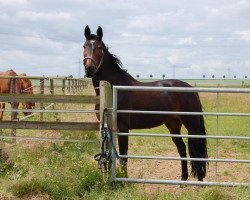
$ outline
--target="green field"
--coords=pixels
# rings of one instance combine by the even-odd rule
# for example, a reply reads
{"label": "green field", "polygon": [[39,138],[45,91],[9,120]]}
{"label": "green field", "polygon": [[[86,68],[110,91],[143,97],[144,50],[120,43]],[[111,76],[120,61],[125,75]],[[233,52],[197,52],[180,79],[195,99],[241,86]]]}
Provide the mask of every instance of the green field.
{"label": "green field", "polygon": [[[143,199],[147,200],[152,199],[201,199],[214,200],[241,199],[245,200],[250,199],[250,189],[237,187],[232,188],[214,187],[191,187],[179,188],[176,186],[113,183],[108,180],[103,179],[102,175],[93,157],[99,150],[99,143],[75,143],[63,142],[57,143],[49,142],[27,141],[17,141],[16,144],[8,140],[2,140],[0,143],[2,150],[0,156],[0,199],[108,199]],[[129,160],[129,177],[142,178],[147,178],[180,179],[180,164],[178,161],[172,162],[168,162]],[[175,147],[170,138],[153,138],[131,137],[129,141],[129,154],[144,155],[174,156],[178,155]],[[210,163],[205,181],[210,181],[214,180],[223,181],[250,182],[250,167],[246,164],[218,164],[218,171],[215,175],[215,163]],[[240,140],[219,140],[219,158],[250,159],[250,146],[248,141]],[[219,135],[232,135],[249,136],[250,124],[249,117],[219,117]],[[220,112],[243,112],[250,113],[250,94],[220,94]],[[17,135],[24,136],[28,136],[85,139],[98,140],[98,132],[64,131],[17,130]],[[200,94],[204,111],[209,112],[216,111],[216,94]],[[63,121],[78,121],[95,119],[95,115],[65,114],[61,114],[59,118]],[[216,117],[205,117],[205,121],[208,135],[216,135]],[[216,140],[209,139],[208,143],[209,157],[216,157]],[[134,132],[168,133],[164,125],[156,128],[148,130],[132,130]],[[87,105],[64,105],[58,104],[56,109],[83,109]],[[54,114],[45,114],[45,120],[49,121],[54,120]],[[10,130],[3,130],[1,134],[10,134]],[[38,116],[34,116],[31,120],[39,120]],[[93,94],[93,90],[83,92]],[[183,128],[182,132],[186,135],[186,130]],[[10,118],[6,112],[6,119]],[[194,180],[191,176],[189,180]]]}
{"label": "green field", "polygon": [[[250,79],[182,79],[182,81],[184,81],[192,85],[192,86],[203,87],[242,87],[246,88],[250,87]],[[139,79],[139,81],[145,82],[156,81],[161,79]]]}

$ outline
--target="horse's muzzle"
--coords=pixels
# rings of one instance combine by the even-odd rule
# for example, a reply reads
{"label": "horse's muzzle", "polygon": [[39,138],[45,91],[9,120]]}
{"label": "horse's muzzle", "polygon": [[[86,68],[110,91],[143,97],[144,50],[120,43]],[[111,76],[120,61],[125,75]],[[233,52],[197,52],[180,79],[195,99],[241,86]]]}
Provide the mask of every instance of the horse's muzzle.
{"label": "horse's muzzle", "polygon": [[86,70],[86,77],[91,78],[94,76],[95,71],[95,67],[93,66],[85,66]]}

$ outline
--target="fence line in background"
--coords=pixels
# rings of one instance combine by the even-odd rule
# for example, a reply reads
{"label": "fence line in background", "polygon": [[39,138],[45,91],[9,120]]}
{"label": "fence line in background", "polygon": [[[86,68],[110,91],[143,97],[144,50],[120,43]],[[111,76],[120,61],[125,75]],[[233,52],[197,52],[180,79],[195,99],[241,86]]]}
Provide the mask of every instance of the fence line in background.
{"label": "fence line in background", "polygon": [[[21,118],[13,117],[11,121],[0,121],[0,129],[29,129],[52,130],[99,130],[99,122],[59,122],[57,115],[56,117],[56,122],[50,122],[44,121],[43,113],[97,113],[100,111],[92,110],[82,110],[84,109],[76,110],[56,110],[54,107],[55,103],[74,103],[95,104],[99,104],[101,98],[91,95],[76,95],[81,91],[87,87],[88,85],[84,79],[77,79],[66,77],[50,77],[8,76],[0,76],[0,79],[10,79],[12,83],[11,85],[12,89],[11,94],[0,94],[0,102],[10,102],[14,105],[15,102],[29,102],[40,103],[40,110],[33,109],[29,109],[23,110],[12,107],[11,109],[0,109],[0,111],[11,112],[11,116],[17,116],[17,112],[32,112],[32,114]],[[37,80],[39,81],[38,84],[31,86],[36,88],[39,84],[38,94],[16,94],[15,90],[16,79],[20,79],[25,78]],[[58,139],[57,138],[29,137],[17,136],[12,134],[12,136],[2,135],[1,134],[0,138],[19,140],[37,140],[56,141],[60,142],[64,141],[71,142],[97,142],[92,140]],[[23,121],[37,114],[40,114],[40,121]],[[60,90],[62,94],[55,94],[55,88],[61,88]],[[69,95],[66,95],[66,89],[67,81],[69,85],[68,90]],[[45,107],[44,108],[44,103],[52,103]],[[62,81],[62,84],[57,84],[58,81]],[[44,90],[48,88],[48,94]],[[45,84],[48,80],[49,84]],[[49,110],[45,110],[49,108],[53,108]]]}

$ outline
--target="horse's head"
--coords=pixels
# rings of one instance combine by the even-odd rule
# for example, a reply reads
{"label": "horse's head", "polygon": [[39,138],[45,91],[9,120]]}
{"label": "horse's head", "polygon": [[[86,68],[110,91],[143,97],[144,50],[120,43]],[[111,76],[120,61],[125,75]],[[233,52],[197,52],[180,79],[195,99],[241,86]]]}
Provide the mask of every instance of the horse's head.
{"label": "horse's head", "polygon": [[103,55],[104,57],[103,48],[103,44],[102,40],[103,32],[101,27],[99,26],[97,30],[97,35],[93,34],[91,34],[91,32],[88,26],[86,26],[85,29],[85,36],[86,40],[83,46],[84,50],[83,55],[83,64],[84,62],[86,76],[89,78],[92,78],[95,74],[103,62]]}
{"label": "horse's head", "polygon": [[[27,94],[33,94],[33,88],[31,82],[28,78],[23,78],[19,79],[21,80],[21,84],[22,92],[20,93]],[[22,104],[22,108],[25,109],[34,109],[35,107],[35,103],[29,102],[23,102]],[[26,116],[32,114],[31,112],[24,112],[25,117]],[[21,74],[18,76],[28,76],[25,74]]]}

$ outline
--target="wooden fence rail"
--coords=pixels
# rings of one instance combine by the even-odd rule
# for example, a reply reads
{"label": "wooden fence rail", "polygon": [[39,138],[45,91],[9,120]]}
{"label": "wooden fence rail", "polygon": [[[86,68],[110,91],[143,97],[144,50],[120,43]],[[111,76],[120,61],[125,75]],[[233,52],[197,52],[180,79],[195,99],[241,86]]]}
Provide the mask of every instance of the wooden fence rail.
{"label": "wooden fence rail", "polygon": [[0,121],[0,129],[28,129],[47,130],[99,130],[99,122],[49,122],[29,121]]}
{"label": "wooden fence rail", "polygon": [[99,96],[87,95],[58,95],[40,94],[1,94],[0,97],[0,102],[26,102],[45,103],[75,103],[94,104],[99,104],[100,99]]}
{"label": "wooden fence rail", "polygon": [[[100,87],[102,97],[91,95],[76,95],[75,91],[78,91],[83,88],[88,84],[83,81],[83,79],[79,79],[60,77],[24,77],[16,76],[14,77],[0,76],[0,78],[10,78],[12,81],[11,87],[15,88],[16,79],[21,78],[27,78],[36,80],[40,80],[39,85],[40,90],[39,94],[18,94],[12,89],[10,94],[0,94],[0,102],[8,102],[13,105],[17,102],[29,102],[40,103],[40,110],[44,110],[44,103],[84,104],[101,104],[100,113],[103,113],[103,109],[108,106],[112,104],[112,100],[110,97],[112,92],[110,85],[106,82],[101,82]],[[43,112],[40,113],[40,121],[18,121],[16,114],[16,110],[14,110],[12,105],[13,110],[11,116],[11,121],[0,121],[0,129],[28,129],[51,130],[99,130],[100,127],[99,122],[49,122],[44,120]],[[62,94],[54,94],[55,84],[54,80],[62,80]],[[45,88],[45,81],[49,81],[49,94],[45,94],[44,90]],[[69,92],[73,92],[73,94],[65,95],[66,89]]]}

